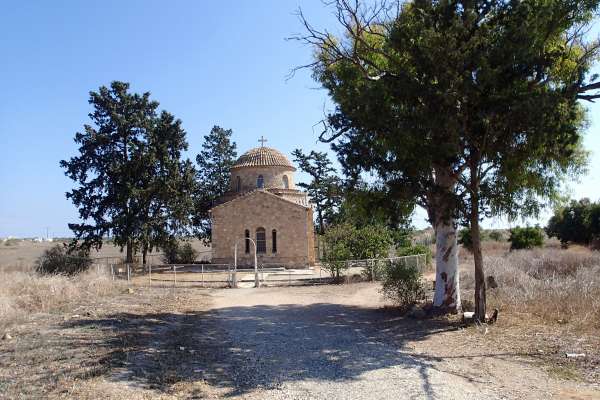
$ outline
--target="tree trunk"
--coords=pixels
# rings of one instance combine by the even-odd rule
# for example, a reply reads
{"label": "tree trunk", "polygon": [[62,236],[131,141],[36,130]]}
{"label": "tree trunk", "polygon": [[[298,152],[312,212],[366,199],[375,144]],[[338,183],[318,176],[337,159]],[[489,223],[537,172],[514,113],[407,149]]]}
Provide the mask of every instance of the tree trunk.
{"label": "tree trunk", "polygon": [[324,221],[323,219],[321,207],[319,207],[317,211],[318,218],[319,224],[320,234],[324,234]]}
{"label": "tree trunk", "polygon": [[457,312],[461,309],[458,260],[457,227],[455,216],[456,210],[454,191],[457,179],[451,167],[445,166],[434,167],[435,187],[428,195],[428,216],[433,225],[436,237],[436,269],[435,290],[433,305],[441,311]]}
{"label": "tree trunk", "polygon": [[454,220],[445,220],[441,219],[436,222],[434,227],[436,236],[436,269],[435,292],[433,303],[434,307],[440,308],[452,312],[460,311],[461,306],[460,297],[458,259],[457,232],[457,228]]}
{"label": "tree trunk", "polygon": [[478,178],[476,175],[476,168],[471,167],[471,184],[472,188],[471,203],[470,228],[472,240],[472,246],[475,274],[475,319],[480,322],[485,322],[486,318],[486,288],[484,270],[481,246],[481,239],[479,221],[479,189]]}
{"label": "tree trunk", "polygon": [[475,268],[475,319],[481,322],[485,322],[486,308],[486,289],[484,271],[481,247],[479,222],[478,217],[473,219],[473,216],[471,219],[471,226],[472,246]]}
{"label": "tree trunk", "polygon": [[132,240],[128,240],[127,242],[126,251],[126,263],[131,264],[129,263],[133,263],[133,245]]}
{"label": "tree trunk", "polygon": [[145,266],[147,264],[147,260],[148,246],[146,245],[144,245],[142,255],[142,264]]}

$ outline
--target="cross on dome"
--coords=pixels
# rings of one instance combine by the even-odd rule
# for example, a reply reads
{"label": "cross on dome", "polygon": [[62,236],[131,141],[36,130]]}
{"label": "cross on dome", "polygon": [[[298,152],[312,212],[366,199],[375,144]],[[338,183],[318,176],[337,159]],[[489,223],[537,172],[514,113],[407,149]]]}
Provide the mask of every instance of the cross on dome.
{"label": "cross on dome", "polygon": [[261,144],[261,147],[264,147],[264,143],[267,142],[267,138],[266,140],[261,134],[261,138],[258,140]]}

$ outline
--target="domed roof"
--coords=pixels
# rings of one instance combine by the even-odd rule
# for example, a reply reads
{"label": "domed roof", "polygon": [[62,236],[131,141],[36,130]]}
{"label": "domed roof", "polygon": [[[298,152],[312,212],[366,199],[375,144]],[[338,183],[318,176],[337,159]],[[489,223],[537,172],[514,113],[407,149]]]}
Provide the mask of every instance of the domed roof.
{"label": "domed roof", "polygon": [[233,168],[254,167],[268,167],[273,166],[288,167],[295,170],[295,168],[288,158],[282,153],[275,149],[267,147],[258,147],[249,150],[240,156],[232,167]]}

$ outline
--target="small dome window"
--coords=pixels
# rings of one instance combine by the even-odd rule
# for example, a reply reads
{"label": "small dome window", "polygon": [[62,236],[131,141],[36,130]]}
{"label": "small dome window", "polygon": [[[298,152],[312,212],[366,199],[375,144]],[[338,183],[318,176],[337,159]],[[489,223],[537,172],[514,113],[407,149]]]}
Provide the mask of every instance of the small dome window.
{"label": "small dome window", "polygon": [[282,179],[283,181],[283,186],[285,189],[289,189],[289,180],[287,176],[288,175],[284,175]]}
{"label": "small dome window", "polygon": [[259,175],[257,179],[257,188],[264,188],[264,179],[262,175]]}

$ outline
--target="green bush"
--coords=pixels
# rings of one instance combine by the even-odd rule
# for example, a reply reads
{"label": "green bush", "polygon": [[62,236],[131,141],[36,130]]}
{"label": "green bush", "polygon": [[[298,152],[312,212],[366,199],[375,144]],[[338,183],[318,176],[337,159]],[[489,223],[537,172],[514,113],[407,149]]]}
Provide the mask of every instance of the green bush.
{"label": "green bush", "polygon": [[48,249],[36,260],[35,267],[36,272],[40,274],[51,274],[74,275],[86,270],[92,265],[92,261],[87,251],[83,250],[69,250],[63,245],[57,245],[49,249]]}
{"label": "green bush", "polygon": [[[389,256],[389,252],[394,242],[394,236],[392,231],[386,227],[381,225],[368,225],[358,228],[351,224],[346,223],[330,226],[326,232],[322,237],[323,249],[323,267],[329,271],[333,277],[339,279],[343,271],[348,268],[346,260],[360,260],[385,258]],[[373,280],[376,273],[376,263],[369,263],[364,272],[366,279]]]}
{"label": "green bush", "polygon": [[[368,259],[372,259],[387,258],[391,247],[394,242],[392,232],[386,227],[379,225],[369,225],[353,230],[350,239],[350,246],[353,259],[363,260]],[[378,274],[378,264],[375,262],[369,262],[362,273],[366,280],[373,281]]]}
{"label": "green bush", "polygon": [[352,259],[352,238],[354,237],[356,229],[351,224],[341,224],[330,226],[322,238],[323,248],[323,257],[322,264],[325,269],[328,270],[333,277],[339,280],[342,273],[348,266],[346,261]]}
{"label": "green bush", "polygon": [[578,201],[571,201],[569,205],[556,209],[553,216],[551,217],[545,230],[549,237],[557,237],[565,247],[569,243],[574,243],[587,245],[600,237],[600,203],[594,203],[585,198]]}
{"label": "green bush", "polygon": [[426,256],[426,263],[428,266],[431,265],[432,259],[432,252],[430,248],[424,245],[418,244],[408,246],[397,249],[396,253],[398,257],[425,254]]}
{"label": "green bush", "polygon": [[165,263],[170,264],[190,264],[194,263],[199,253],[192,247],[191,243],[185,242],[182,246],[175,239],[163,247],[163,259]]}
{"label": "green bush", "polygon": [[386,262],[383,268],[383,272],[382,291],[385,296],[399,306],[405,307],[425,298],[425,291],[423,278],[416,263],[408,262],[404,258],[403,260],[391,261]]}
{"label": "green bush", "polygon": [[511,243],[510,250],[525,249],[531,249],[535,247],[542,247],[544,242],[544,237],[542,229],[538,226],[533,227],[517,227],[510,230],[510,235],[509,242]]}
{"label": "green bush", "polygon": [[392,234],[388,228],[378,225],[369,225],[356,229],[356,228],[349,230],[350,250],[351,248],[352,258],[361,260],[366,259],[384,258],[388,257],[390,248],[393,243],[393,239]]}

